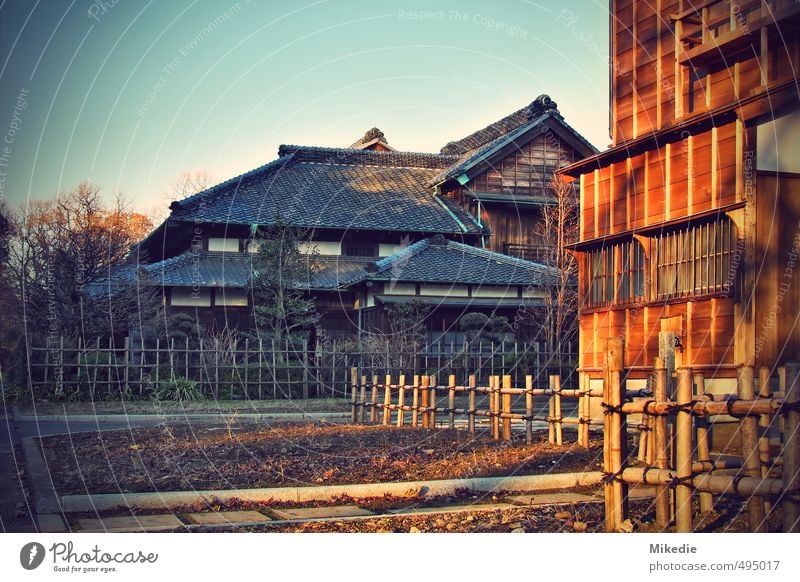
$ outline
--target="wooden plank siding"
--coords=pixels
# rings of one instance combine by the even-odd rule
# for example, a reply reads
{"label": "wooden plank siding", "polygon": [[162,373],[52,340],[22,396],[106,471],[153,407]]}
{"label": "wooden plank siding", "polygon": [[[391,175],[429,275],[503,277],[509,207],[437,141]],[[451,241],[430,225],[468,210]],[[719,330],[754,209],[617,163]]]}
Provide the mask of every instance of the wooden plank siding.
{"label": "wooden plank siding", "polygon": [[[670,18],[692,7],[686,0],[656,0],[649,2],[611,0],[611,145],[629,153],[598,158],[599,163],[582,166],[580,210],[579,276],[581,293],[588,299],[591,280],[589,253],[594,249],[635,239],[645,243],[647,284],[646,294],[631,305],[612,301],[602,307],[580,308],[580,364],[584,372],[599,378],[605,338],[625,338],[625,365],[634,377],[644,377],[658,353],[658,334],[667,320],[672,327],[678,322],[683,349],[682,362],[699,370],[706,369],[723,376],[734,377],[737,364],[776,364],[800,356],[800,283],[800,215],[800,175],[756,173],[755,127],[776,114],[798,110],[797,100],[785,96],[800,62],[800,35],[792,34],[775,40],[775,30],[753,35],[755,51],[742,51],[733,56],[706,54],[703,66],[695,69],[680,61],[691,47],[678,40],[692,25]],[[694,225],[717,221],[714,209],[726,209],[721,220],[735,224],[736,246],[716,265],[715,276],[726,275],[725,286],[707,290],[701,283],[693,292],[658,300],[653,288],[657,271],[652,241],[661,232],[689,232]],[[677,246],[663,251],[679,263],[684,252],[696,258],[700,244],[712,244],[698,235],[687,236],[692,251]],[[717,20],[736,8],[723,0],[714,9]],[[727,107],[731,110],[727,116],[707,116]],[[774,87],[783,92],[778,101],[770,93]],[[626,149],[635,140],[648,145]]]}

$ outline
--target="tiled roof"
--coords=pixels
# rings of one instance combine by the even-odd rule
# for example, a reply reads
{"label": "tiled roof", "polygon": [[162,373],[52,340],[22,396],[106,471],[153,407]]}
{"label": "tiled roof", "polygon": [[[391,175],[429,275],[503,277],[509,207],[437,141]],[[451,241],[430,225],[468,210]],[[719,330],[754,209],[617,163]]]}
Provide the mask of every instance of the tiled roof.
{"label": "tiled roof", "polygon": [[297,227],[349,229],[454,234],[477,234],[482,231],[471,215],[453,203],[434,196],[428,183],[441,170],[457,161],[456,157],[436,154],[290,146],[283,145],[279,151],[280,158],[274,162],[171,205],[171,220],[231,224],[271,224],[279,215],[283,222]]}
{"label": "tiled roof", "polygon": [[450,142],[440,149],[440,153],[446,155],[452,155],[463,156],[470,153],[488,143],[526,124],[530,121],[530,104],[493,123],[484,128],[473,133],[459,140]]}
{"label": "tiled roof", "polygon": [[358,140],[349,146],[350,149],[363,149],[376,144],[380,144],[382,147],[387,148],[392,151],[397,151],[389,146],[385,136],[381,130],[376,127],[374,127],[369,130]]}
{"label": "tiled roof", "polygon": [[[251,269],[252,254],[246,253],[198,251],[185,253],[144,267],[152,282],[165,286],[243,287],[247,285]],[[356,280],[361,280],[366,273],[366,266],[372,262],[370,258],[350,257],[321,256],[316,259],[319,266],[310,285],[306,282],[300,286],[316,289],[336,289]]]}
{"label": "tiled roof", "polygon": [[553,282],[557,276],[558,271],[551,267],[446,240],[440,236],[414,243],[399,253],[376,262],[376,270],[368,275],[368,279],[407,282],[488,285],[507,285],[542,286]]}

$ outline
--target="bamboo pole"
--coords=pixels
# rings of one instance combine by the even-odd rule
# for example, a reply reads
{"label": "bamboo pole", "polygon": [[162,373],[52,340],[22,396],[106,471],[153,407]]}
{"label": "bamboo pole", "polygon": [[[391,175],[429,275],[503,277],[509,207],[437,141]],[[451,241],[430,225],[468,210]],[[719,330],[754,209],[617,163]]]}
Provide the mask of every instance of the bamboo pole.
{"label": "bamboo pole", "polygon": [[358,420],[358,409],[357,394],[358,388],[357,384],[358,376],[358,369],[355,367],[351,367],[350,373],[351,391],[351,424],[357,424]]}
{"label": "bamboo pole", "polygon": [[526,443],[530,445],[533,440],[533,423],[534,407],[533,384],[533,375],[525,375],[526,387],[526,392],[525,396],[526,400],[526,417],[525,421],[526,425]]}
{"label": "bamboo pole", "polygon": [[490,388],[493,390],[490,393],[490,410],[492,414],[491,420],[492,424],[492,438],[499,441],[500,435],[499,401],[500,397],[499,390],[500,380],[499,376],[491,375],[490,378]]}
{"label": "bamboo pole", "polygon": [[584,394],[578,397],[578,444],[583,447],[588,448],[588,436],[589,426],[588,422],[589,416],[589,412],[586,407],[588,398],[589,384],[589,376],[585,373],[580,373],[579,378],[580,390]]}
{"label": "bamboo pole", "polygon": [[475,389],[477,384],[477,379],[474,374],[469,376],[468,381],[469,385],[468,400],[469,398],[468,409],[468,429],[470,433],[475,433],[476,393]]}
{"label": "bamboo pole", "polygon": [[[129,388],[129,349],[130,347],[129,342],[129,338],[127,335],[124,340],[124,391],[127,392]],[[63,362],[63,336],[61,340],[62,353],[61,354],[62,357],[61,362]]]}
{"label": "bamboo pole", "polygon": [[[706,417],[698,416],[695,420],[696,434],[697,462],[704,462],[710,460],[710,452],[709,423]],[[713,508],[713,496],[707,492],[701,492],[699,495],[700,511],[704,513],[711,511]],[[705,377],[703,373],[694,373],[694,382],[696,389],[696,395],[699,399],[705,396]]]}
{"label": "bamboo pole", "polygon": [[419,375],[415,374],[413,380],[412,408],[412,427],[418,427],[419,415],[419,391],[420,379]]}
{"label": "bamboo pole", "polygon": [[554,397],[555,389],[554,380],[555,376],[551,375],[549,378],[549,386],[550,396],[548,402],[548,444],[555,444],[556,440],[555,435],[555,426],[554,422],[555,416],[555,402]]}
{"label": "bamboo pole", "polygon": [[430,428],[430,413],[428,409],[430,404],[429,376],[423,375],[421,379],[422,385],[421,389],[422,397],[422,406],[423,410],[422,417],[422,424],[424,429]]}
{"label": "bamboo pole", "polygon": [[448,393],[448,410],[449,418],[448,427],[451,429],[455,429],[455,416],[456,376],[454,375],[450,375],[448,384],[449,388]]}
{"label": "bamboo pole", "polygon": [[785,400],[793,408],[788,408],[783,412],[785,437],[783,452],[783,466],[782,470],[783,490],[783,510],[784,516],[783,531],[787,533],[795,533],[800,532],[800,478],[800,433],[800,411],[797,406],[800,401],[800,365],[792,363],[786,365],[785,382]]}
{"label": "bamboo pole", "polygon": [[[759,455],[758,418],[754,416],[748,416],[741,419],[739,428],[741,451],[744,463],[742,472],[747,476],[755,479],[762,477]],[[737,394],[744,400],[755,400],[754,373],[752,366],[740,366],[737,370]],[[763,502],[755,497],[747,501],[747,509],[749,525],[752,532],[766,532],[766,519]]]}
{"label": "bamboo pole", "polygon": [[258,397],[260,401],[263,397],[263,339],[259,337],[258,344]]}
{"label": "bamboo pole", "polygon": [[[512,427],[511,410],[512,396],[509,392],[502,395],[502,407],[503,419],[502,432],[503,440],[510,441],[512,434]],[[503,389],[512,389],[512,379],[511,375],[503,375]]]}
{"label": "bamboo pole", "polygon": [[405,413],[404,409],[405,403],[405,383],[406,377],[403,373],[399,376],[398,399],[398,409],[397,413],[396,426],[399,428],[404,426],[405,418]]}
{"label": "bamboo pole", "polygon": [[[675,509],[676,525],[676,533],[687,533],[692,531],[693,527],[692,518],[692,455],[693,451],[692,434],[692,412],[687,408],[680,408],[677,413],[675,426],[676,434],[675,452],[676,456],[675,460],[676,476],[679,481],[675,488],[675,495],[676,505]],[[681,368],[677,370],[678,383],[677,381],[676,399],[679,405],[688,406],[692,401],[692,381],[691,368]]]}
{"label": "bamboo pole", "polygon": [[[767,478],[772,464],[770,453],[770,448],[769,435],[772,416],[765,414],[759,417],[758,425],[759,429],[759,442],[758,444],[762,478]],[[772,397],[770,381],[770,368],[762,365],[759,369],[759,398],[768,399]],[[764,501],[764,508],[765,514],[769,514],[772,508],[772,503],[766,499]]]}
{"label": "bamboo pole", "polygon": [[391,375],[385,375],[384,394],[383,422],[383,426],[388,426],[390,422],[391,415],[391,411],[389,407],[391,404]]}
{"label": "bamboo pole", "polygon": [[627,486],[621,478],[626,451],[626,425],[624,415],[620,409],[623,397],[623,387],[621,381],[624,347],[622,338],[608,338],[605,342],[606,383],[604,381],[604,401],[608,407],[606,411],[607,455],[607,462],[604,468],[607,478],[604,486],[606,515],[605,520],[606,530],[610,532],[616,531],[627,518]]}
{"label": "bamboo pole", "polygon": [[429,395],[430,417],[429,424],[430,428],[436,428],[436,406],[437,400],[436,396],[437,379],[436,375],[430,375],[429,380]]}
{"label": "bamboo pole", "polygon": [[[779,496],[783,490],[782,480],[776,479],[754,479],[738,475],[715,475],[706,473],[694,476],[691,481],[691,486],[698,491],[719,494],[727,494],[741,496]],[[674,481],[676,472],[668,469],[656,469],[645,467],[630,467],[623,470],[623,478],[627,483],[665,486]]]}
{"label": "bamboo pole", "polygon": [[561,386],[560,375],[554,375],[554,390],[555,426],[556,445],[563,445],[562,414],[562,407]]}
{"label": "bamboo pole", "polygon": [[[718,415],[749,416],[756,417],[762,414],[774,414],[780,412],[784,401],[779,398],[772,398],[768,400],[757,399],[753,400],[736,400],[738,399],[696,401],[688,407],[695,416],[714,416]],[[682,407],[676,402],[670,401],[664,402],[641,401],[637,402],[627,402],[621,406],[624,414],[632,414],[643,413],[658,416],[667,416],[672,414]]]}
{"label": "bamboo pole", "polygon": [[377,424],[378,400],[378,393],[379,375],[373,375],[372,378],[371,411],[370,412],[370,424]]}
{"label": "bamboo pole", "polygon": [[366,375],[360,375],[360,409],[361,407],[360,416],[360,423],[365,425],[367,422],[367,409],[368,405],[367,396],[367,387],[368,381]]}

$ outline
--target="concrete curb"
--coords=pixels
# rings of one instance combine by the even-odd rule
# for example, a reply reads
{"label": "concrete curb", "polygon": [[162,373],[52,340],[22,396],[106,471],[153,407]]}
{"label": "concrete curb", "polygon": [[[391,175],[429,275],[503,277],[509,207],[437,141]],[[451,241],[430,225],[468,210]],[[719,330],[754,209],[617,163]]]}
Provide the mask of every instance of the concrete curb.
{"label": "concrete curb", "polygon": [[356,498],[381,497],[386,495],[411,497],[420,495],[424,497],[451,495],[459,491],[481,492],[504,491],[539,491],[553,489],[564,489],[587,486],[596,486],[602,482],[602,472],[593,472],[501,477],[363,484],[337,485],[314,487],[293,487],[208,491],[194,491],[83,495],[67,495],[60,498],[61,509],[66,513],[91,512],[105,511],[121,507],[141,509],[169,509],[182,505],[227,502],[234,500],[257,502],[297,502],[326,501],[345,495]]}
{"label": "concrete curb", "polygon": [[66,532],[67,528],[61,516],[62,511],[58,494],[53,488],[51,479],[42,455],[35,441],[39,437],[25,437],[20,440],[29,477],[34,506],[40,531],[45,532]]}

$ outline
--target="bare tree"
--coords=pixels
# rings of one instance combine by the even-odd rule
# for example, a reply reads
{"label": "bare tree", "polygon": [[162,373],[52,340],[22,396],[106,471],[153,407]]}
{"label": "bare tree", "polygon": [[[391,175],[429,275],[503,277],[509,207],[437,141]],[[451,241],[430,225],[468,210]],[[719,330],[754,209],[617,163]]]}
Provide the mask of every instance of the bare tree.
{"label": "bare tree", "polygon": [[189,196],[207,189],[214,185],[215,181],[211,173],[205,170],[183,171],[172,182],[169,193],[171,200],[180,200]]}
{"label": "bare tree", "polygon": [[575,188],[558,174],[554,174],[549,186],[554,203],[544,208],[541,226],[543,238],[551,244],[545,262],[558,270],[556,277],[546,289],[543,330],[546,341],[551,350],[559,353],[576,335],[577,314],[578,304],[577,273],[578,267],[576,259],[567,249],[568,244],[577,240],[579,232],[579,215],[578,196]]}

